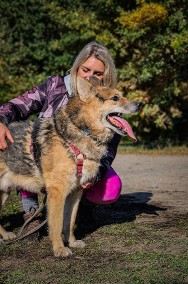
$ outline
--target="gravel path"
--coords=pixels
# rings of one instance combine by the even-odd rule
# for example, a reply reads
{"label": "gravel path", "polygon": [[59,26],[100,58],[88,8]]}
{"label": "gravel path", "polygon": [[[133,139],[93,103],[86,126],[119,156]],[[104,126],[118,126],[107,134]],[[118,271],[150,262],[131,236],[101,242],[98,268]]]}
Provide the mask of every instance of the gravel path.
{"label": "gravel path", "polygon": [[118,172],[122,180],[123,186],[122,193],[134,199],[135,202],[157,204],[163,207],[170,208],[171,211],[176,214],[188,214],[188,155],[147,155],[141,154],[137,155],[129,154],[122,155],[118,154],[113,164],[114,169]]}

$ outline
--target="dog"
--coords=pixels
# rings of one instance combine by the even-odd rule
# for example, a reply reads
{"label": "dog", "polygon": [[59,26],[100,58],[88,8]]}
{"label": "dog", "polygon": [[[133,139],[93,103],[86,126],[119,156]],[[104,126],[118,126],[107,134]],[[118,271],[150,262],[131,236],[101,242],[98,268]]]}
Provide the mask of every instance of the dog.
{"label": "dog", "polygon": [[[47,215],[50,241],[51,239],[54,255],[57,257],[66,257],[72,254],[71,248],[76,247],[85,247],[85,242],[81,240],[76,240],[74,233],[74,226],[78,207],[83,191],[82,185],[96,178],[100,164],[101,158],[106,155],[108,142],[112,139],[115,133],[122,135],[129,135],[134,139],[136,139],[128,123],[122,118],[122,114],[128,114],[139,110],[140,106],[140,102],[130,101],[123,97],[121,93],[117,90],[108,88],[100,85],[98,80],[95,77],[89,82],[78,76],[77,81],[77,95],[71,97],[69,103],[58,111],[52,118],[40,118],[33,121],[15,122],[9,125],[9,129],[14,139],[14,143],[7,142],[9,147],[4,151],[0,151],[0,208],[4,204],[12,188],[19,186],[24,188],[31,192],[40,193],[41,189],[45,188],[47,195]],[[0,225],[0,234],[3,240],[13,239],[15,236],[12,232],[8,232]],[[62,237],[63,232],[64,240]]]}

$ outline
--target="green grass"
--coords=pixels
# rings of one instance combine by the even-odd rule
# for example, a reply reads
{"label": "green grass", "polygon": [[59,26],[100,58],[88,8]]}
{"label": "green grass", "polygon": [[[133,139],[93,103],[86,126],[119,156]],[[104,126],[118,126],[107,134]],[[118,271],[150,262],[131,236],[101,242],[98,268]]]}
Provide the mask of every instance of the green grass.
{"label": "green grass", "polygon": [[[40,284],[47,283],[86,284],[93,283],[97,284],[101,283],[106,284],[112,283],[125,284],[183,284],[188,283],[188,216],[168,216],[168,222],[164,217],[165,211],[160,217],[160,209],[157,216],[148,211],[147,221],[149,217],[150,222],[145,223],[145,215],[139,214],[136,216],[134,204],[128,204],[127,200],[120,198],[115,205],[99,206],[95,207],[96,226],[93,230],[85,232],[83,237],[87,244],[86,248],[73,250],[73,256],[67,259],[54,259],[49,238],[45,236],[40,243],[32,243],[18,242],[7,246],[3,245],[0,246],[1,263],[0,264],[0,283],[3,284]],[[12,201],[16,207],[8,205],[11,216],[15,214],[14,221],[20,216],[15,212],[15,208],[18,208],[18,213],[22,212],[19,197],[13,194]],[[1,220],[5,223],[12,220],[4,219],[8,212],[4,211],[0,216]],[[82,231],[77,228],[78,236]],[[125,220],[125,212],[129,217]]]}
{"label": "green grass", "polygon": [[145,154],[160,155],[158,154],[167,155],[188,155],[188,146],[184,145],[185,146],[176,146],[160,147],[150,148],[149,145],[147,146],[142,145],[138,143],[126,143],[128,144],[121,142],[118,148],[118,153],[123,154]]}

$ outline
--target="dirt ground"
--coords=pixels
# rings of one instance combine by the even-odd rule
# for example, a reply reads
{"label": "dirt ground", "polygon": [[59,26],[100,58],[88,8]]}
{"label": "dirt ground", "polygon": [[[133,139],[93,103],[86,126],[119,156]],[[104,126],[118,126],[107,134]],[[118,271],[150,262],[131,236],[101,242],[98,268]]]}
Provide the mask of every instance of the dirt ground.
{"label": "dirt ground", "polygon": [[[117,155],[113,165],[114,169],[119,173],[123,183],[123,189],[122,193],[130,200],[134,202],[152,204],[166,209],[168,214],[162,214],[161,218],[165,218],[169,214],[186,215],[188,212],[188,155],[146,155],[142,154],[136,155],[131,154],[125,155]],[[147,214],[146,218],[148,218]]]}
{"label": "dirt ground", "polygon": [[[45,235],[39,243],[18,242],[8,246],[0,246],[0,284],[42,284],[46,283],[69,284],[79,283],[84,284],[92,283],[97,284],[101,283],[106,284],[116,283],[121,284],[170,284],[188,284],[187,260],[187,250],[188,184],[188,155],[170,155],[118,154],[113,164],[113,168],[119,173],[123,184],[121,196],[113,205],[99,205],[93,206],[95,221],[90,228],[86,215],[76,229],[76,236],[86,241],[87,245],[85,249],[75,250],[73,256],[65,260],[54,259],[49,238]],[[20,206],[18,212],[0,215],[0,222],[10,230],[17,230],[22,224],[23,211]],[[13,203],[19,202],[19,207],[21,203],[16,194],[13,198]]]}

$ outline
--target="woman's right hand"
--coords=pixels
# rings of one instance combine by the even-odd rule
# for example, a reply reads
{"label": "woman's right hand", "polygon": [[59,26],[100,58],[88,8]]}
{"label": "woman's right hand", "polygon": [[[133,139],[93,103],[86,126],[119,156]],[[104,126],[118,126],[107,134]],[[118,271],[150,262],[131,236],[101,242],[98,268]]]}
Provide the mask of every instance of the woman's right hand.
{"label": "woman's right hand", "polygon": [[8,138],[10,142],[14,143],[14,141],[9,130],[4,124],[0,123],[0,150],[4,150],[6,149],[8,145],[7,146],[6,138]]}

